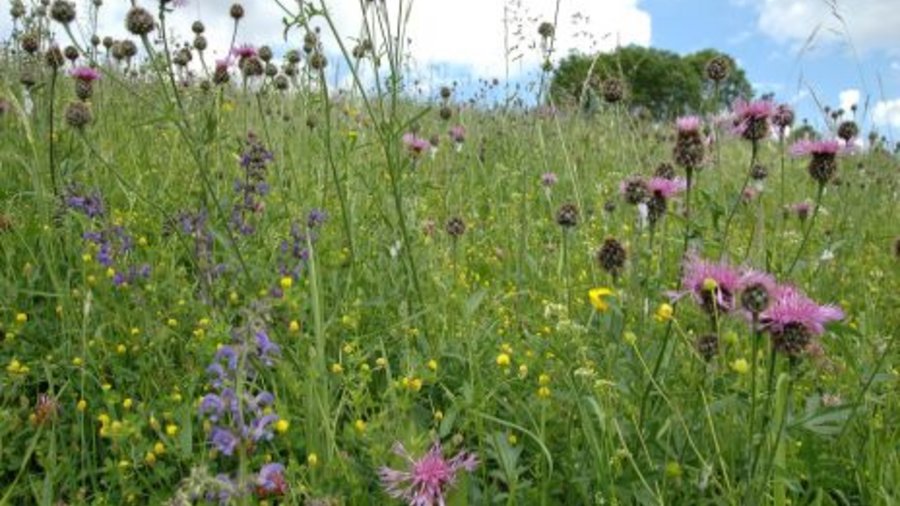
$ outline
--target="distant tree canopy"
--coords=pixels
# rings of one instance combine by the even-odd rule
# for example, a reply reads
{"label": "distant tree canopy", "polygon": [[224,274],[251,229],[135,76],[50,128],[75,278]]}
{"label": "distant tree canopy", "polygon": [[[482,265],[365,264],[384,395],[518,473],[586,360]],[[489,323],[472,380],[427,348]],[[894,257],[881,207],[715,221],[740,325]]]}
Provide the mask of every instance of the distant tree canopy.
{"label": "distant tree canopy", "polygon": [[[626,86],[626,99],[631,107],[639,107],[657,119],[668,118],[692,112],[698,112],[710,105],[705,97],[712,96],[713,84],[706,76],[706,65],[713,57],[721,55],[727,59],[731,68],[729,75],[719,86],[718,108],[725,107],[739,97],[749,98],[754,94],[743,70],[739,68],[731,57],[712,49],[707,49],[683,56],[664,50],[635,46],[620,47],[614,52],[595,55],[572,54],[563,60],[554,73],[550,91],[556,103],[590,107],[601,101],[603,82],[610,78],[620,79]],[[585,82],[589,87],[588,91],[583,88]]]}

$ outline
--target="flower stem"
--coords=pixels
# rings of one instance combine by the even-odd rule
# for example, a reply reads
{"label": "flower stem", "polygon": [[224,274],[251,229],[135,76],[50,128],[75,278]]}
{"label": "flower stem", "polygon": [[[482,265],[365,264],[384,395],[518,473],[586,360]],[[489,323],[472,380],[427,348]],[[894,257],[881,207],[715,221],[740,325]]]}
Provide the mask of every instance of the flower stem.
{"label": "flower stem", "polygon": [[785,275],[790,276],[794,269],[806,246],[820,209],[825,186],[825,184],[819,184],[819,186],[812,216],[806,229],[800,245]]}

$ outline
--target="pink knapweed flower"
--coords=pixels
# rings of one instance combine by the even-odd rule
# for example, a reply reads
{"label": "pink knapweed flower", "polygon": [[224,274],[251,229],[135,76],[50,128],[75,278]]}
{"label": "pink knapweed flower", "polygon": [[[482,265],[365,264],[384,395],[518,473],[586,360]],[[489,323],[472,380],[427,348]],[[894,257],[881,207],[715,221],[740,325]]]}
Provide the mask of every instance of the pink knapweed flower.
{"label": "pink knapweed flower", "polygon": [[70,76],[77,80],[87,82],[92,82],[100,78],[100,74],[97,70],[90,67],[84,66],[80,66],[74,68],[69,72]]}
{"label": "pink knapweed flower", "polygon": [[658,177],[652,177],[647,183],[647,187],[652,194],[656,194],[668,199],[685,190],[687,186],[685,181],[681,178],[669,179]]}
{"label": "pink knapweed flower", "polygon": [[416,157],[428,150],[431,146],[430,142],[426,139],[418,137],[415,133],[407,133],[402,136],[402,141],[411,155]]}
{"label": "pink knapweed flower", "polygon": [[457,473],[462,470],[472,472],[478,465],[477,457],[473,453],[462,451],[449,460],[444,458],[440,443],[436,441],[426,454],[417,460],[411,457],[402,444],[398,442],[393,445],[394,453],[404,458],[409,464],[409,470],[397,470],[383,466],[378,473],[386,492],[392,497],[408,501],[409,506],[443,506],[445,502],[445,495],[455,482]]}
{"label": "pink knapweed flower", "polygon": [[773,102],[769,100],[746,101],[739,98],[732,106],[733,117],[732,132],[748,140],[759,140],[765,138],[769,133],[770,127],[769,122],[775,111],[775,106]]}
{"label": "pink knapweed flower", "polygon": [[685,261],[684,272],[682,279],[682,293],[678,297],[689,294],[705,310],[711,314],[724,314],[735,308],[735,297],[738,291],[741,274],[735,268],[724,262],[714,262],[707,261],[694,254],[689,254]]}

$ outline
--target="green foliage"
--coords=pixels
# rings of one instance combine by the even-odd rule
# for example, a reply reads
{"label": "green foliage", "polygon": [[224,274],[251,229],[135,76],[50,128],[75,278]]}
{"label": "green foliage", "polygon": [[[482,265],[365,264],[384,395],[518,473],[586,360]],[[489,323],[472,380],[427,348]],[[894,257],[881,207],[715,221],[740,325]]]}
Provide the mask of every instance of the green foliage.
{"label": "green foliage", "polygon": [[[551,95],[558,104],[581,104],[584,99],[592,100],[602,96],[601,88],[604,80],[610,78],[621,78],[627,83],[626,101],[633,107],[637,107],[656,119],[670,118],[687,113],[726,107],[739,97],[749,98],[753,93],[744,71],[738,67],[731,57],[710,49],[682,56],[669,51],[638,46],[625,46],[613,52],[594,55],[572,54],[562,60],[555,73],[551,85]],[[715,95],[713,83],[706,78],[705,67],[708,61],[716,55],[724,55],[731,65],[731,71],[727,79],[719,87],[717,101],[709,99]]]}

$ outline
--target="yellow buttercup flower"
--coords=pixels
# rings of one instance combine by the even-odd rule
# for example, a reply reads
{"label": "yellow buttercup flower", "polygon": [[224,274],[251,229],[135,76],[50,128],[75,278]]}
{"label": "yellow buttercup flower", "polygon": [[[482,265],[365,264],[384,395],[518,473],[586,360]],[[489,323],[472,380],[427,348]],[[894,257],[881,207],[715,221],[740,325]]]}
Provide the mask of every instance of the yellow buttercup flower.
{"label": "yellow buttercup flower", "polygon": [[673,318],[674,310],[673,306],[667,303],[662,303],[657,309],[654,318],[659,322],[665,322],[670,320]]}
{"label": "yellow buttercup flower", "polygon": [[606,298],[614,296],[614,292],[610,288],[601,287],[589,290],[588,295],[589,295],[589,299],[593,307],[599,312],[605,312],[610,308]]}
{"label": "yellow buttercup flower", "polygon": [[748,361],[742,358],[740,358],[733,361],[730,365],[733,371],[739,374],[746,374],[749,370],[749,365]]}

